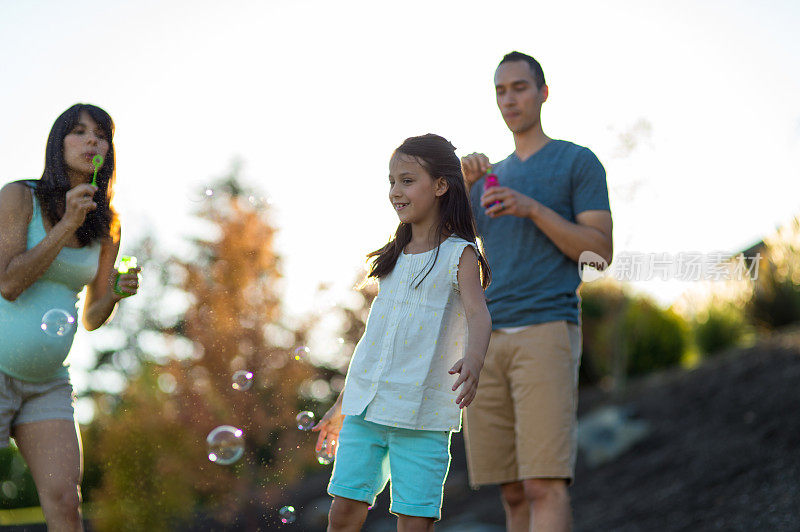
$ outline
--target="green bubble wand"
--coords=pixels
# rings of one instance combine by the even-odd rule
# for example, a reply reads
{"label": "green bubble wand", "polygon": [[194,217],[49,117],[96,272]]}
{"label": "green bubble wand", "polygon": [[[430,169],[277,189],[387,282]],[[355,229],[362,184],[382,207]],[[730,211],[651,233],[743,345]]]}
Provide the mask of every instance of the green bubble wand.
{"label": "green bubble wand", "polygon": [[92,182],[92,186],[97,186],[97,174],[100,168],[104,162],[104,158],[101,154],[97,154],[92,158],[92,163],[94,166],[94,174]]}

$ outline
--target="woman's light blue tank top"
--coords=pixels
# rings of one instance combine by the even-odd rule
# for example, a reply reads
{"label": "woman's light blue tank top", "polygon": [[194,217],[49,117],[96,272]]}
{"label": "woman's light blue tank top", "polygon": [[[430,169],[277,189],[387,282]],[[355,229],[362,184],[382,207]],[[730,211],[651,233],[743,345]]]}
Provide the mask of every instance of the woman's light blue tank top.
{"label": "woman's light blue tank top", "polygon": [[[96,241],[82,248],[63,248],[43,275],[13,302],[0,297],[0,371],[18,379],[35,382],[41,382],[68,377],[66,359],[72,345],[78,322],[77,306],[78,294],[96,275],[101,244]],[[67,333],[62,336],[50,336],[44,333],[41,326],[44,314],[51,309],[63,309],[75,318],[75,322]],[[33,248],[46,236],[40,207],[36,197],[33,193],[33,213],[27,231],[27,249]]]}

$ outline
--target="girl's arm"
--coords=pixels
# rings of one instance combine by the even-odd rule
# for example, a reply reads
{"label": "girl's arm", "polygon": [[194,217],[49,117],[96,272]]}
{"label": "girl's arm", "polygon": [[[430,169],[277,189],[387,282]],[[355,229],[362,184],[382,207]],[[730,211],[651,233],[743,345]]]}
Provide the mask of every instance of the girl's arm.
{"label": "girl's arm", "polygon": [[469,246],[464,249],[460,259],[457,276],[459,288],[466,315],[468,330],[468,335],[464,358],[456,362],[449,372],[453,374],[460,373],[452,389],[456,390],[463,382],[464,386],[455,402],[464,409],[472,402],[477,391],[479,375],[483,365],[491,333],[491,319],[486,305],[484,289],[481,285],[477,255],[473,247]]}
{"label": "girl's arm", "polygon": [[67,206],[65,215],[46,235],[44,239],[31,249],[27,249],[27,229],[33,215],[32,194],[24,185],[12,183],[3,187],[0,191],[0,247],[0,295],[10,301],[14,301],[44,273],[84,220],[87,213],[97,207],[92,198],[97,188],[87,184],[77,186],[67,193]]}
{"label": "girl's arm", "polygon": [[338,444],[339,433],[342,427],[345,416],[341,413],[344,387],[335,402],[319,422],[312,429],[312,431],[318,431],[319,435],[316,445],[316,451],[320,452],[323,442],[327,439],[329,443],[328,453],[332,456],[334,455]]}
{"label": "girl's arm", "polygon": [[[120,237],[118,233],[105,240],[102,245],[98,261],[98,268],[96,276],[88,286],[82,321],[86,329],[90,331],[99,328],[111,317],[117,303],[124,297],[117,294],[113,291],[113,284],[116,278],[116,271],[114,267],[120,246]],[[134,271],[120,276],[119,285],[124,291],[134,294],[138,291],[138,273],[140,269],[138,268]]]}

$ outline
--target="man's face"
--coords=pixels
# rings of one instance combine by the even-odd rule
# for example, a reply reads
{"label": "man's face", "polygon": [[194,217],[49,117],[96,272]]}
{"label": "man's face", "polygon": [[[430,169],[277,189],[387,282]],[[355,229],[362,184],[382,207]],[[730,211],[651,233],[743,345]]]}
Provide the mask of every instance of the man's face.
{"label": "man's face", "polygon": [[530,66],[526,61],[512,61],[502,64],[496,69],[495,80],[497,104],[508,127],[515,134],[524,133],[539,123],[542,103],[547,100],[548,90],[545,84],[541,89],[537,88]]}

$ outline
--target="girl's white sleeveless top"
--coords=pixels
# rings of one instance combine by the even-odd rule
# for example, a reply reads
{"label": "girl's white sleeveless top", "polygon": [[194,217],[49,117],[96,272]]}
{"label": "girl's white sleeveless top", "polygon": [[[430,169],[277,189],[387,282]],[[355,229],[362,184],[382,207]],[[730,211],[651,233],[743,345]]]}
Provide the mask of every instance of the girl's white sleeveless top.
{"label": "girl's white sleeveless top", "polygon": [[[467,337],[467,322],[458,287],[457,273],[459,261],[465,248],[474,244],[460,238],[452,236],[440,244],[438,256],[429,273],[437,249],[418,254],[401,254],[392,272],[379,280],[379,292],[371,307],[364,334],[355,348],[347,375],[341,411],[346,415],[364,415],[367,421],[390,426],[413,429],[451,431],[459,431],[461,427],[461,412],[455,401],[461,390],[451,390],[459,374],[451,375],[447,372],[464,354]],[[418,284],[427,271],[427,276]]]}

